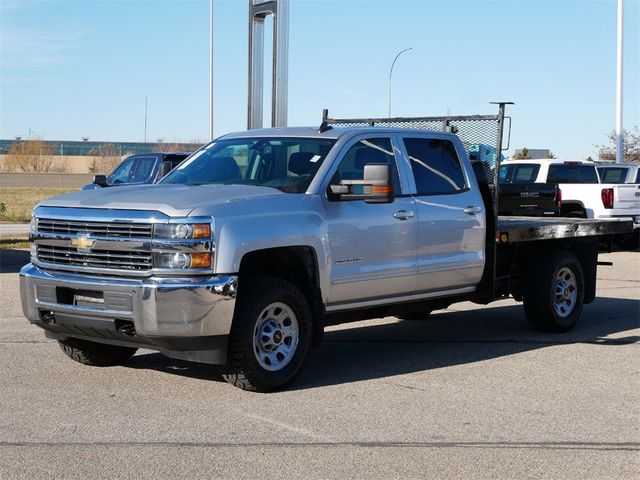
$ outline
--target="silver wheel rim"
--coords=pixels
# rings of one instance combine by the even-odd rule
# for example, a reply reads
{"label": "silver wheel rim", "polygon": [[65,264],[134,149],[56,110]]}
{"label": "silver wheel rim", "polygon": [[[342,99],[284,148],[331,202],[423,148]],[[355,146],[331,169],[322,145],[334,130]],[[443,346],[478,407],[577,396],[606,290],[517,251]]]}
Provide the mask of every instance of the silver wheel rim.
{"label": "silver wheel rim", "polygon": [[577,281],[575,276],[571,269],[565,267],[560,270],[557,275],[554,290],[554,305],[556,312],[560,317],[565,318],[569,316],[573,311],[575,307],[577,298]]}
{"label": "silver wheel rim", "polygon": [[279,371],[289,364],[296,352],[299,340],[299,330],[297,318],[292,308],[282,302],[275,302],[268,305],[259,315],[255,327],[253,337],[253,349],[255,357],[262,368],[269,371]]}

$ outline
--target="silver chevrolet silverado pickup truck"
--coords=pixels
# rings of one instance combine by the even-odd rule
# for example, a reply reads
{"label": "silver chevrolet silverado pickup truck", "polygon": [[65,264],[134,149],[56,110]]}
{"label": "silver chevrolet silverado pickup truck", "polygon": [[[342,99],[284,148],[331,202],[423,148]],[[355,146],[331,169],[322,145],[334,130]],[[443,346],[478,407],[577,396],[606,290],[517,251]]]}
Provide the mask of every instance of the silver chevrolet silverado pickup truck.
{"label": "silver chevrolet silverado pickup truck", "polygon": [[31,262],[20,271],[22,306],[26,317],[59,342],[66,355],[83,364],[105,366],[125,363],[139,347],[153,349],[175,358],[220,365],[224,378],[240,388],[268,392],[288,386],[300,372],[311,346],[320,345],[325,325],[390,315],[415,320],[426,318],[430,312],[467,299],[482,304],[510,296],[523,301],[527,318],[538,329],[558,332],[570,330],[579,318],[583,304],[594,301],[598,246],[603,237],[631,230],[631,223],[575,219],[496,218],[486,181],[476,174],[458,137],[451,133],[385,128],[335,128],[321,127],[256,130],[223,136],[191,155],[159,184],[77,192],[44,201],[33,211]]}

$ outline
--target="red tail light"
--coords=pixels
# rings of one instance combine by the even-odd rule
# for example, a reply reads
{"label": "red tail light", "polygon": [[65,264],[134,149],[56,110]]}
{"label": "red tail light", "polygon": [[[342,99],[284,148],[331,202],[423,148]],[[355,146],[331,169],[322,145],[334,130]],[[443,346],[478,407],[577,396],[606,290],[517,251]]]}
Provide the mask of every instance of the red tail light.
{"label": "red tail light", "polygon": [[556,207],[558,214],[560,213],[562,206],[562,192],[560,188],[557,188],[556,190],[555,201]]}
{"label": "red tail light", "polygon": [[601,194],[602,201],[604,208],[611,209],[615,208],[614,207],[614,192],[613,188],[605,188],[607,189],[602,189]]}

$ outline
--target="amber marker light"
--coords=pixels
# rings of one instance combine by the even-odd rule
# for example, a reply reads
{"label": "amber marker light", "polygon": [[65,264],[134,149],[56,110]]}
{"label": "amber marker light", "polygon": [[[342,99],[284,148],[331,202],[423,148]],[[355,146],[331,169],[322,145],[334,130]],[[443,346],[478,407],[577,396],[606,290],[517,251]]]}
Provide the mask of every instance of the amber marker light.
{"label": "amber marker light", "polygon": [[191,263],[190,268],[211,268],[212,253],[191,253]]}
{"label": "amber marker light", "polygon": [[211,238],[211,225],[207,223],[202,223],[204,224],[193,224],[193,238]]}

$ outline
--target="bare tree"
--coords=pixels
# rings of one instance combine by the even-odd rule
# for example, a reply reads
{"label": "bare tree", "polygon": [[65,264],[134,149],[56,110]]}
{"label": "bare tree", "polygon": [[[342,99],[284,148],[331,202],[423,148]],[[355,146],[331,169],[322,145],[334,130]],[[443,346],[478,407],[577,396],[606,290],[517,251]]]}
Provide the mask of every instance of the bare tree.
{"label": "bare tree", "polygon": [[[623,146],[622,153],[624,162],[640,162],[640,128],[636,126],[629,130],[624,128],[623,132]],[[599,152],[599,160],[612,162],[616,160],[616,136],[615,132],[611,132],[608,136],[609,140],[609,145],[597,145]]]}
{"label": "bare tree", "polygon": [[12,143],[4,163],[6,170],[12,172],[53,172],[62,173],[68,171],[68,166],[55,161],[53,146],[40,139],[18,141]]}
{"label": "bare tree", "polygon": [[111,144],[103,144],[92,149],[88,152],[90,156],[101,157],[92,159],[89,169],[90,173],[99,174],[109,174],[121,161],[121,157],[115,145]]}

